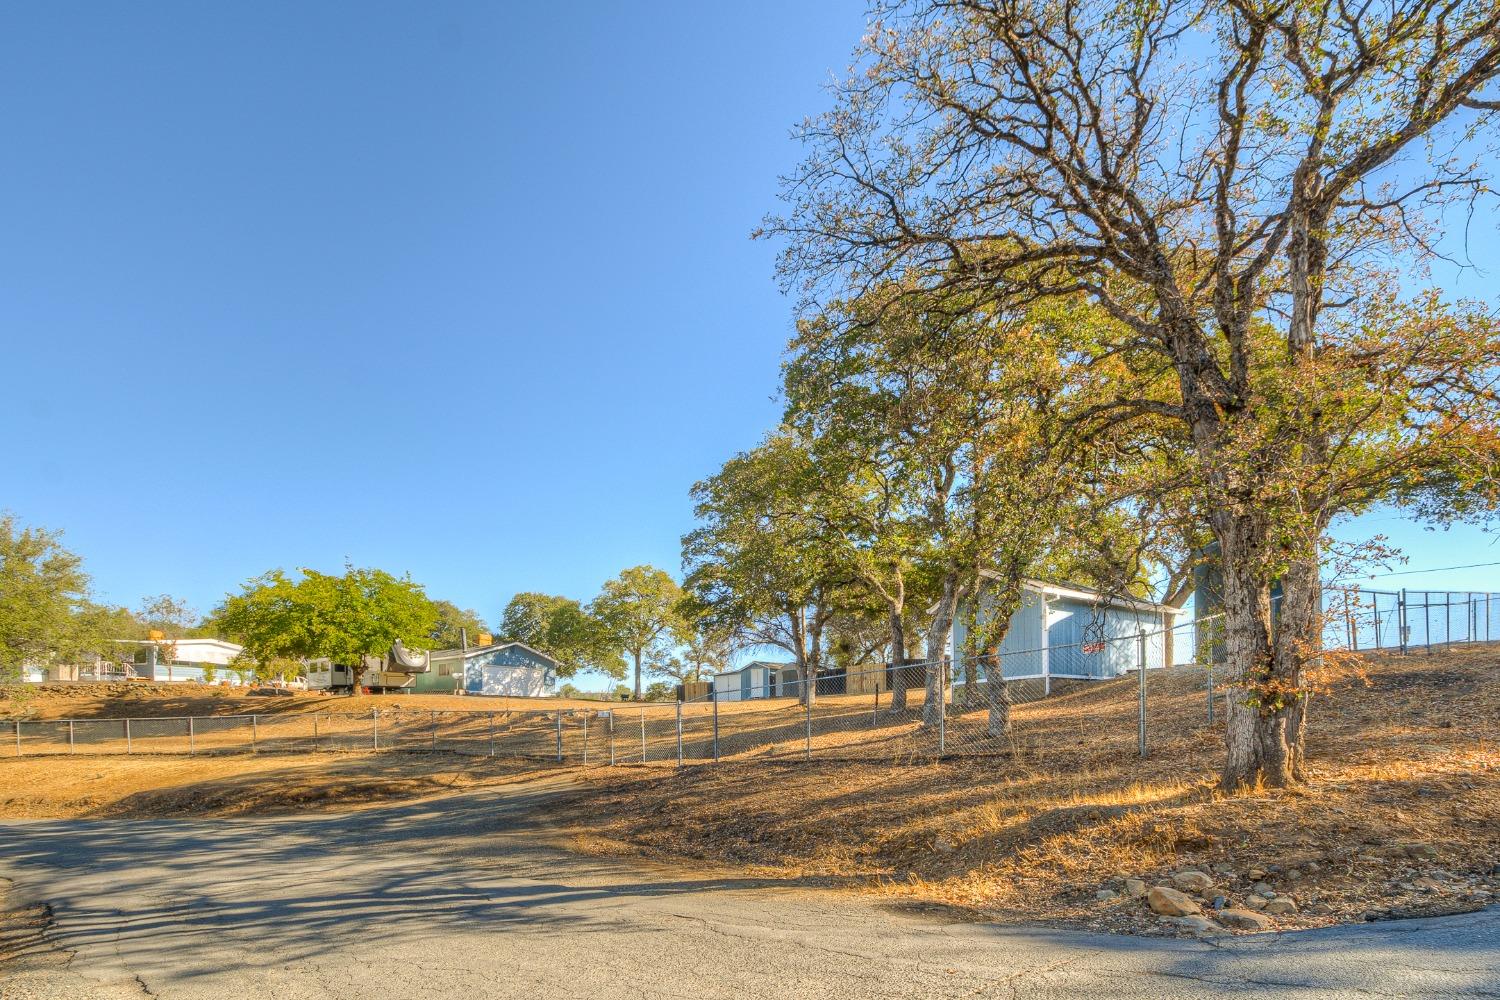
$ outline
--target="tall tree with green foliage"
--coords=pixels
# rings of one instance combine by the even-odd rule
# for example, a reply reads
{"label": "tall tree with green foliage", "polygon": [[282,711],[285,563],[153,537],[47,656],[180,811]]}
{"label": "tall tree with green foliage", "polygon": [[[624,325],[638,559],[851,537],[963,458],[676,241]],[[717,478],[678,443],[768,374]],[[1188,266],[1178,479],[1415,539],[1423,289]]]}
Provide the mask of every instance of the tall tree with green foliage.
{"label": "tall tree with green foliage", "polygon": [[645,662],[660,651],[683,628],[679,610],[683,596],[682,587],[667,573],[648,564],[625,569],[615,578],[606,582],[590,605],[589,614],[599,622],[615,649],[623,651],[633,662],[634,695],[638,701],[642,696],[642,675]]}
{"label": "tall tree with green foliage", "polygon": [[15,681],[23,665],[30,663],[42,665],[55,660],[64,662],[93,646],[98,638],[86,627],[91,606],[88,597],[89,578],[82,569],[82,559],[61,545],[61,533],[34,527],[21,527],[11,514],[0,514],[0,680]]}
{"label": "tall tree with green foliage", "polygon": [[[908,281],[1008,310],[1084,296],[1118,323],[1098,362],[1127,358],[1144,388],[1096,399],[1095,417],[1118,426],[1165,418],[1189,444],[1191,503],[1211,528],[1222,564],[1226,655],[1236,694],[1229,705],[1223,787],[1285,786],[1301,780],[1309,671],[1321,660],[1321,557],[1333,518],[1450,482],[1470,509],[1493,510],[1500,488],[1500,401],[1494,389],[1500,346],[1493,304],[1450,303],[1435,294],[1404,297],[1401,279],[1422,281],[1448,206],[1492,196],[1494,127],[1500,112],[1500,8],[1490,0],[1396,0],[1382,4],[1063,0],[893,0],[877,4],[856,64],[831,110],[805,124],[808,158],[786,183],[790,212],[768,228],[787,237],[782,274],[813,302],[852,297],[877,284]],[[1175,390],[1166,400],[1153,391],[1165,374]],[[1273,614],[1271,590],[1277,580],[1284,596]]]}
{"label": "tall tree with green foliage", "polygon": [[471,609],[462,609],[445,599],[432,602],[438,618],[430,633],[426,644],[434,649],[459,649],[465,634],[471,645],[476,644],[481,634],[489,634],[490,630],[477,612]]}
{"label": "tall tree with green foliage", "polygon": [[740,647],[771,646],[793,655],[799,677],[799,698],[805,702],[816,699],[815,683],[825,647],[824,632],[843,604],[849,603],[849,577],[827,543],[823,519],[816,506],[817,471],[813,456],[796,434],[783,428],[756,448],[730,459],[717,474],[694,485],[692,492],[699,526],[682,539],[688,589],[714,626],[732,631]]}
{"label": "tall tree with green foliage", "polygon": [[386,571],[346,566],[344,574],[335,576],[304,568],[295,579],[278,568],[248,582],[240,594],[228,596],[214,612],[213,622],[221,634],[242,644],[255,660],[263,663],[281,657],[304,659],[325,657],[340,665],[358,665],[364,655],[385,655],[398,638],[406,645],[418,649],[427,646],[439,613],[420,586],[407,577],[396,577]]}
{"label": "tall tree with green foliage", "polygon": [[580,669],[595,669],[615,679],[625,677],[626,665],[605,626],[577,601],[569,598],[533,592],[515,594],[505,607],[498,632],[504,640],[520,642],[551,657],[559,663],[558,676],[573,677]]}

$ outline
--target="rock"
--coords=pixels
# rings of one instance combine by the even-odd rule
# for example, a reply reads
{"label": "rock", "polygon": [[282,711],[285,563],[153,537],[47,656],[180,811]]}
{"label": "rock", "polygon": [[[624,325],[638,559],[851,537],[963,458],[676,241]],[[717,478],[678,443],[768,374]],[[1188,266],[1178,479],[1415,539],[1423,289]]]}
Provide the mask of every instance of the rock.
{"label": "rock", "polygon": [[1413,887],[1419,890],[1430,892],[1442,891],[1445,888],[1441,882],[1435,879],[1427,877],[1419,877],[1412,881]]}
{"label": "rock", "polygon": [[1117,892],[1111,889],[1104,888],[1097,891],[1095,895],[1096,900],[1105,901],[1117,898]]}
{"label": "rock", "polygon": [[1266,870],[1261,867],[1250,867],[1246,873],[1246,877],[1252,880],[1258,880],[1263,879],[1266,875]]}
{"label": "rock", "polygon": [[1159,914],[1176,917],[1201,914],[1201,905],[1184,893],[1171,887],[1158,885],[1151,888],[1146,896],[1147,902],[1152,911]]}
{"label": "rock", "polygon": [[1274,928],[1274,922],[1268,917],[1252,910],[1231,907],[1223,910],[1217,914],[1218,919],[1225,925],[1235,929],[1255,931],[1266,931]]}
{"label": "rock", "polygon": [[1417,842],[1400,845],[1408,858],[1427,860],[1437,859],[1437,850],[1429,844]]}
{"label": "rock", "polygon": [[1264,911],[1269,914],[1292,914],[1297,912],[1297,907],[1295,902],[1291,897],[1280,896],[1268,900],[1265,905]]}
{"label": "rock", "polygon": [[1302,871],[1296,868],[1289,868],[1283,873],[1282,877],[1289,881],[1299,881],[1302,877]]}
{"label": "rock", "polygon": [[1212,908],[1216,910],[1222,910],[1226,908],[1228,904],[1228,901],[1226,897],[1222,895],[1217,895],[1212,899],[1211,904]]}
{"label": "rock", "polygon": [[1333,908],[1330,904],[1320,902],[1315,904],[1308,908],[1308,912],[1315,915],[1329,915],[1333,913]]}
{"label": "rock", "polygon": [[1267,902],[1266,898],[1258,895],[1249,895],[1244,902],[1245,906],[1253,910],[1259,910],[1264,908]]}
{"label": "rock", "polygon": [[1376,910],[1366,910],[1361,915],[1360,919],[1364,922],[1374,922],[1380,920],[1384,914],[1380,911]]}
{"label": "rock", "polygon": [[1200,915],[1184,915],[1170,918],[1171,922],[1180,928],[1198,934],[1211,933],[1223,929],[1212,921]]}
{"label": "rock", "polygon": [[1321,865],[1315,861],[1309,861],[1304,866],[1305,871],[1309,874],[1314,874],[1321,870]]}
{"label": "rock", "polygon": [[1257,882],[1252,888],[1252,892],[1258,895],[1269,898],[1276,894],[1273,888],[1268,884],[1264,882]]}
{"label": "rock", "polygon": [[1147,891],[1146,883],[1142,880],[1137,878],[1128,878],[1124,880],[1125,893],[1132,898],[1138,898],[1144,896]]}
{"label": "rock", "polygon": [[1233,875],[1235,870],[1232,865],[1225,863],[1217,863],[1211,866],[1211,870],[1215,873],[1220,874],[1226,874]]}
{"label": "rock", "polygon": [[1172,879],[1174,886],[1183,891],[1200,893],[1211,888],[1214,880],[1208,875],[1198,870],[1187,870],[1173,874]]}

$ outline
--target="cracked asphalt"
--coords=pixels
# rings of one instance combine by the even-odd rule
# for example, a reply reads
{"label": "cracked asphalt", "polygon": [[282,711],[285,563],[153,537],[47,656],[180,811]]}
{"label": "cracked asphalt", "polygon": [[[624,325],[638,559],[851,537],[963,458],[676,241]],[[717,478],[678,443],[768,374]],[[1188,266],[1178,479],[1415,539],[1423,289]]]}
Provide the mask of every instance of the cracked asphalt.
{"label": "cracked asphalt", "polygon": [[898,911],[864,897],[777,881],[582,857],[557,848],[541,816],[545,787],[466,794],[356,812],[269,819],[4,822],[0,874],[14,881],[12,900],[50,906],[52,927],[0,970],[3,1000],[87,1000],[253,997],[300,1000],[436,997],[488,998],[741,997],[813,998],[998,997],[1500,997],[1500,912],[1218,940],[1135,938],[948,921]]}

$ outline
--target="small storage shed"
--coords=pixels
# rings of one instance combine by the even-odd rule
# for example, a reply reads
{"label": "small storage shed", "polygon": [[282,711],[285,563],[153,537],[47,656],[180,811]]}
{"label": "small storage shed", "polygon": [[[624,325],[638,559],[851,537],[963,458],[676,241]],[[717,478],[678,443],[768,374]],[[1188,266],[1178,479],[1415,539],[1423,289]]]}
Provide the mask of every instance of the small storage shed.
{"label": "small storage shed", "polygon": [[722,671],[713,677],[713,696],[715,700],[724,702],[777,697],[794,697],[798,695],[798,671],[795,663],[753,661],[733,670]]}
{"label": "small storage shed", "polygon": [[461,690],[470,694],[521,697],[544,697],[555,695],[558,662],[544,653],[518,642],[503,642],[463,649],[430,652],[431,671],[420,676],[415,690],[437,692]]}
{"label": "small storage shed", "polygon": [[[1027,580],[1020,607],[1013,613],[1009,629],[999,649],[1006,680],[1028,678],[1109,679],[1134,670],[1138,659],[1138,635],[1146,633],[1146,665],[1148,669],[1164,667],[1165,645],[1162,630],[1171,626],[1177,609],[1131,598],[1110,596],[1089,588]],[[961,657],[968,648],[969,608],[960,608],[952,642]],[[983,622],[984,607],[978,610]]]}

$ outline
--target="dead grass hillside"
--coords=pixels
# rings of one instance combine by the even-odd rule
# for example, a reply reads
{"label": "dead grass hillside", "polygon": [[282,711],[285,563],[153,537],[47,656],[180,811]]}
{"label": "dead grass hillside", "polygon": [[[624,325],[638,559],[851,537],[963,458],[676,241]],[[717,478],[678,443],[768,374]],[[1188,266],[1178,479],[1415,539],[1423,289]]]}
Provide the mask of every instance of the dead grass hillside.
{"label": "dead grass hillside", "polygon": [[1165,930],[1138,894],[1189,870],[1205,872],[1212,884],[1196,897],[1206,914],[1284,898],[1296,909],[1273,916],[1273,926],[1291,927],[1478,908],[1500,896],[1500,648],[1473,648],[1371,662],[1367,682],[1350,678],[1314,700],[1309,735],[1310,782],[1303,788],[1224,797],[1213,788],[1222,759],[1222,730],[1205,724],[1201,678],[1153,679],[1150,757],[1136,757],[1132,681],[1107,684],[1018,708],[1014,736],[991,755],[933,763],[749,759],[679,769],[609,768],[581,772],[589,790],[564,808],[581,849],[734,864],[776,874],[863,880],[870,889],[907,903],[939,903],[979,916],[1131,930]]}

